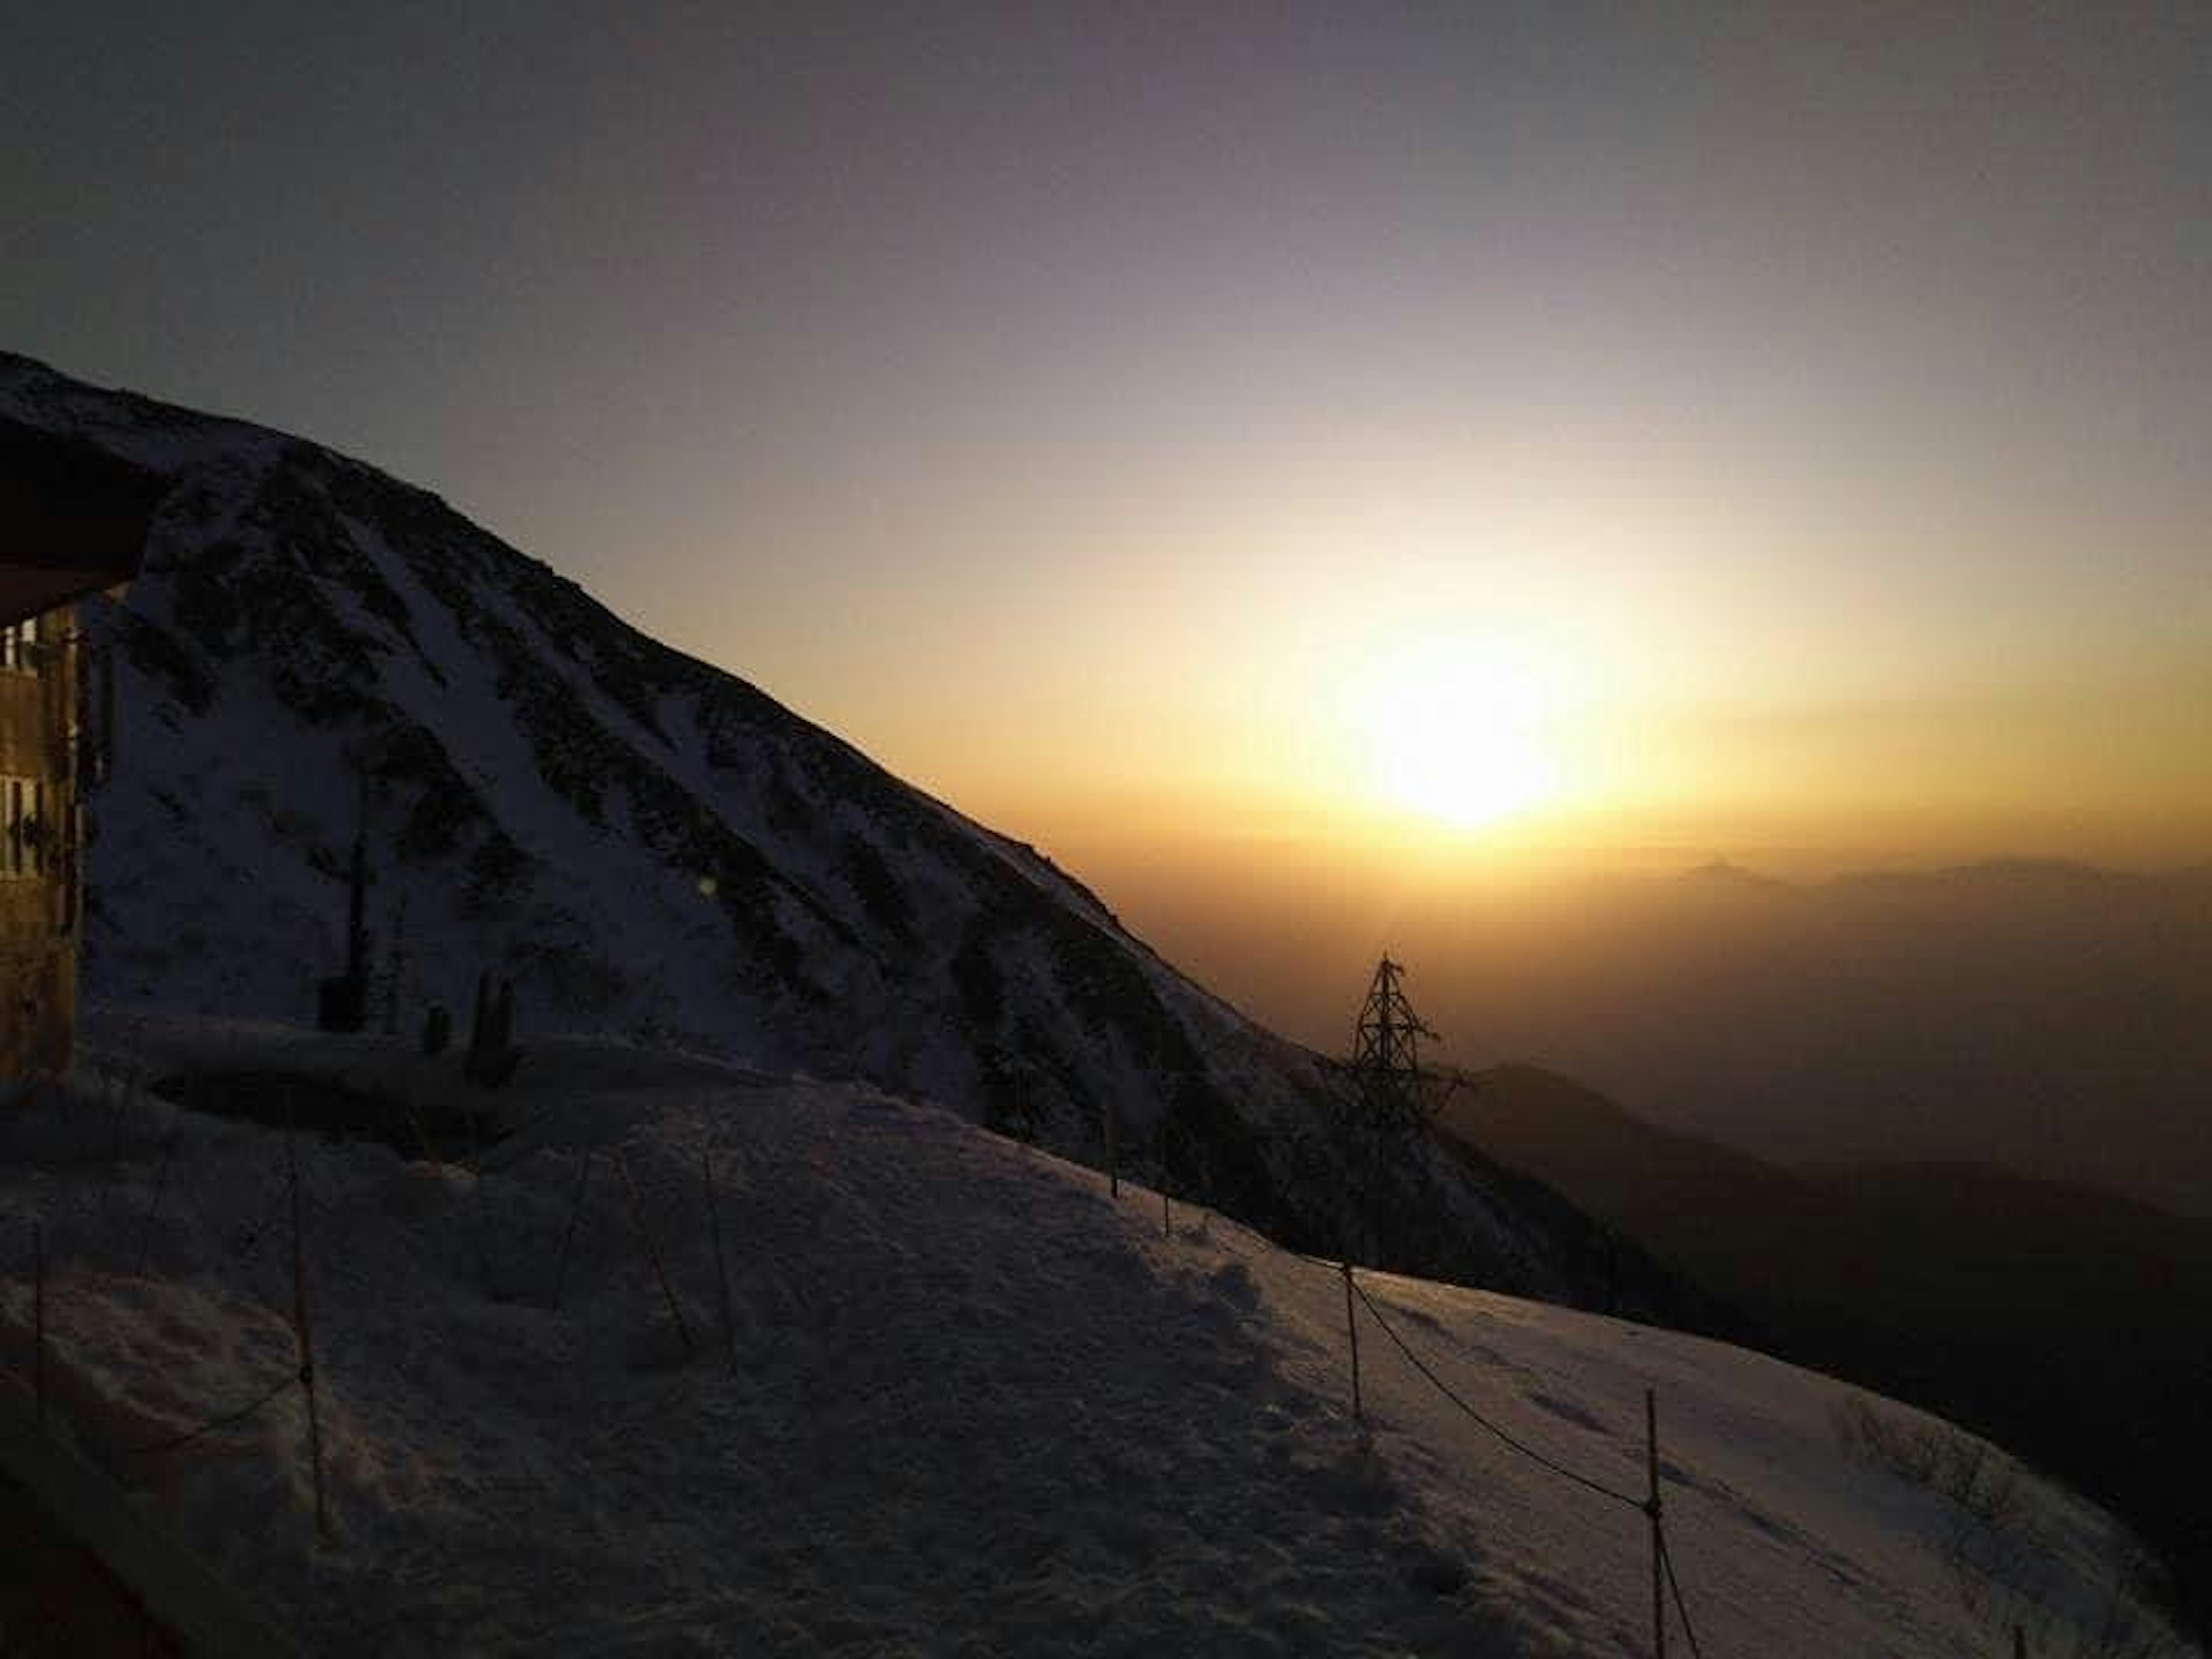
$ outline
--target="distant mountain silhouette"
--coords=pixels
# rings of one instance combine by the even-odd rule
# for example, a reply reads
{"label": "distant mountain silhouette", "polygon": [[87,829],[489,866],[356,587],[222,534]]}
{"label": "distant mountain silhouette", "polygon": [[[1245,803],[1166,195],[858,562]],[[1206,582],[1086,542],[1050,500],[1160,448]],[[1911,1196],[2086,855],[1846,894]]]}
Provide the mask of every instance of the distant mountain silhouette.
{"label": "distant mountain silhouette", "polygon": [[1801,896],[1802,890],[1786,881],[1759,872],[1725,859],[1717,859],[1685,871],[1678,879],[1684,886],[1715,891],[1790,896]]}
{"label": "distant mountain silhouette", "polygon": [[1583,1079],[1648,1117],[1776,1162],[1986,1162],[2026,1176],[2104,1187],[2188,1213],[2212,1216],[2212,882],[2201,869],[2136,874],[2055,860],[1995,860],[1930,872],[1859,874],[1799,886],[1720,863],[1666,879],[1575,889],[1576,907],[1486,914],[1425,938],[1417,921],[1400,950],[1420,968],[1425,1007],[1462,1054],[1528,1055]]}

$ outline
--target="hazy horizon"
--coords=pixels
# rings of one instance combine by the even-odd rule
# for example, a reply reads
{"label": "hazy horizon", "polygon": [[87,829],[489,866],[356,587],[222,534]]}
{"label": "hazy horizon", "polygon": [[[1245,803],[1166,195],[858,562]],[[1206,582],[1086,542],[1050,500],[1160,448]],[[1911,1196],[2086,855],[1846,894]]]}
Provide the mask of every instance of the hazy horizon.
{"label": "hazy horizon", "polygon": [[2212,1211],[2212,863],[2151,873],[2020,859],[1849,871],[1789,883],[1747,865],[1565,866],[1524,878],[1354,867],[1315,854],[1291,866],[1224,859],[1200,871],[1073,866],[1146,943],[1249,1015],[1324,1054],[1348,1054],[1353,1018],[1378,955],[1403,963],[1407,994],[1439,1036],[1433,1059],[1476,1070],[1503,1063],[1539,1064],[1600,1091],[1637,1116],[1795,1167],[1938,1161],[1986,1164],[2033,1178],[2101,1188],[2196,1216]]}

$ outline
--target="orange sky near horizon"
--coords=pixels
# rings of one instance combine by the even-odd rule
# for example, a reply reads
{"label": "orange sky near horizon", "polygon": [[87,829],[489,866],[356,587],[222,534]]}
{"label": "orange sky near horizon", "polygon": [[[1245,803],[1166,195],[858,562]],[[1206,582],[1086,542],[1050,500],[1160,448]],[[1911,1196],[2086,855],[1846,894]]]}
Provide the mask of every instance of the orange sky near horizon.
{"label": "orange sky near horizon", "polygon": [[1994,596],[1935,568],[1903,580],[1915,550],[1889,547],[1881,577],[1799,560],[1765,564],[1709,526],[1693,559],[1662,521],[1604,526],[1611,547],[1590,554],[1601,527],[1556,509],[1540,534],[1497,502],[1464,513],[1461,541],[1585,549],[1583,560],[1454,559],[1400,539],[1350,558],[1325,524],[1235,547],[1224,526],[1204,562],[1141,551],[1177,538],[1134,525],[1126,542],[1027,592],[958,597],[905,626],[855,606],[839,636],[811,635],[787,664],[767,637],[726,654],[766,687],[974,817],[1075,857],[1116,862],[1195,842],[1334,846],[1343,856],[1495,865],[1692,863],[1719,854],[1796,873],[1993,856],[2062,856],[2131,866],[2212,860],[2212,582],[2135,592],[2095,559],[2048,561],[2033,592]]}

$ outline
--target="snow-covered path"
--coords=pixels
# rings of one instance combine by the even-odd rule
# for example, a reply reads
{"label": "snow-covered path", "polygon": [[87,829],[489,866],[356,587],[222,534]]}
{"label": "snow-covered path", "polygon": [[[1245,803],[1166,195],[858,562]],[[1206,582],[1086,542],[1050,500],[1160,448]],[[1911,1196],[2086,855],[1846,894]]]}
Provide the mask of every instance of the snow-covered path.
{"label": "snow-covered path", "polygon": [[[182,1429],[283,1377],[292,1353],[280,1133],[191,1114],[142,1275],[135,1265],[161,1148],[142,1133],[111,1174],[107,1124],[81,1103],[66,1124],[44,1108],[0,1141],[0,1207],[49,1224],[52,1362],[89,1449],[145,1480],[148,1503],[317,1650],[342,1655],[462,1652],[1284,1655],[1644,1653],[1650,1587],[1644,1517],[1508,1453],[1418,1376],[1370,1324],[1362,1338],[1368,1430],[1350,1418],[1341,1279],[1224,1221],[1180,1207],[1164,1238],[1158,1196],[981,1133],[953,1117],[855,1088],[782,1081],[605,1043],[542,1046],[502,1108],[531,1123],[471,1176],[364,1144],[300,1138],[335,1542],[313,1547],[300,1394],[171,1455],[117,1461],[113,1449]],[[1670,1540],[1706,1654],[1901,1656],[1997,1651],[1965,1609],[1938,1550],[1945,1505],[1844,1449],[1832,1419],[1841,1385],[1723,1346],[1471,1291],[1369,1274],[1361,1280],[1397,1331],[1483,1413],[1594,1480],[1641,1491],[1644,1386],[1660,1391]],[[249,1029],[210,1037],[181,1024],[151,1034],[149,1059],[410,1073],[404,1054]],[[725,1355],[701,1159],[712,1158],[732,1289],[735,1364]],[[0,1299],[15,1364],[28,1292],[16,1251],[0,1244]],[[689,1361],[632,1218],[626,1174],[698,1351]],[[2038,1488],[2087,1565],[2101,1522],[2091,1510]],[[579,1177],[586,1191],[558,1310],[550,1298]]]}

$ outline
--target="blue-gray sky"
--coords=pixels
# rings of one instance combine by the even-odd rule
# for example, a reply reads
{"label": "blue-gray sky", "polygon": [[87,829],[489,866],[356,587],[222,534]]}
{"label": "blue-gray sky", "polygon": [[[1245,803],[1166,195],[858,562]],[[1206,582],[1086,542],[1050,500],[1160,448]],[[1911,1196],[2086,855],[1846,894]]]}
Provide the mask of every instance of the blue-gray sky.
{"label": "blue-gray sky", "polygon": [[[662,636],[742,672],[968,805],[1072,836],[1107,812],[1143,834],[1160,801],[1248,819],[1369,806],[1471,818],[1511,808],[1571,840],[1599,813],[1722,843],[1815,816],[2039,850],[2185,852],[2212,829],[2212,11],[2135,5],[738,7],[111,5],[13,9],[0,64],[0,342],[77,374],[307,433],[430,487]],[[1368,766],[1413,705],[1442,706],[1450,756]],[[1522,729],[1457,743],[1448,733],[1522,703]]]}

